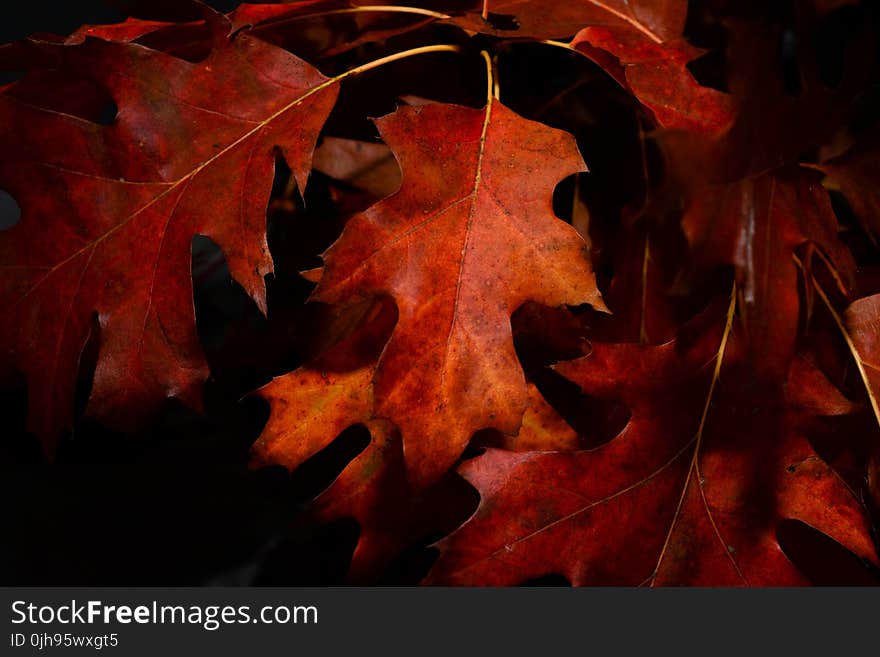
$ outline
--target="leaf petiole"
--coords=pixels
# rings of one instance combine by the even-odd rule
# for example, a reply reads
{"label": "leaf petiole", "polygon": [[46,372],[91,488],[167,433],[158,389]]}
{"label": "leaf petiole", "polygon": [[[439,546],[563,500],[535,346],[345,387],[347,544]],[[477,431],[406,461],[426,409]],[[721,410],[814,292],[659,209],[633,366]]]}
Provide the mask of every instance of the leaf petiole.
{"label": "leaf petiole", "polygon": [[254,26],[253,30],[260,30],[269,27],[276,27],[281,24],[327,16],[363,13],[398,13],[422,16],[439,20],[450,19],[449,15],[423,8],[391,5],[375,5],[344,8],[295,15],[266,21]]}
{"label": "leaf petiole", "polygon": [[495,73],[495,67],[493,61],[488,52],[484,50],[480,53],[485,63],[486,67],[487,90],[486,94],[488,106],[492,101],[499,98],[500,91]]}
{"label": "leaf petiole", "polygon": [[540,43],[556,47],[565,49],[570,51],[579,52],[574,48],[572,48],[570,44],[563,42],[555,40],[547,39],[537,41],[537,43]]}

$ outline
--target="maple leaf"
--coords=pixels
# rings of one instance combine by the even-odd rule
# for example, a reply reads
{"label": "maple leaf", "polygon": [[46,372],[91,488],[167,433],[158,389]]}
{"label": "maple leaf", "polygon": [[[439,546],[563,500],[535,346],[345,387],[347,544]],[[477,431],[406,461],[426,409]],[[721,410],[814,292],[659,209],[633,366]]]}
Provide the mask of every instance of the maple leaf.
{"label": "maple leaf", "polygon": [[467,523],[439,544],[443,552],[426,583],[505,585],[552,573],[564,574],[574,585],[669,585],[797,585],[806,580],[784,554],[776,538],[776,525],[785,518],[796,518],[824,532],[865,559],[877,562],[864,512],[855,496],[816,454],[802,433],[812,416],[850,413],[852,406],[804,359],[795,361],[784,397],[761,385],[756,390],[738,358],[737,336],[731,333],[734,305],[732,300],[724,332],[709,329],[662,346],[595,344],[591,355],[556,367],[589,394],[622,399],[632,410],[632,420],[612,442],[587,452],[515,453],[493,450],[464,464],[459,471],[480,491],[481,505]]}
{"label": "maple leaf", "polygon": [[[194,322],[190,265],[192,236],[206,234],[223,248],[233,276],[265,311],[264,276],[272,266],[265,239],[265,211],[272,183],[276,147],[281,149],[301,189],[305,184],[317,136],[334,103],[338,88],[312,67],[287,52],[243,35],[228,38],[220,31],[217,44],[205,60],[194,64],[139,45],[88,38],[73,46],[31,41],[25,49],[34,58],[78,77],[86,76],[108,91],[120,109],[112,124],[104,126],[20,101],[12,85],[0,98],[3,152],[15,154],[0,165],[0,184],[14,195],[22,209],[21,222],[3,235],[0,256],[2,269],[2,341],[11,353],[11,363],[26,374],[29,391],[29,426],[50,450],[59,432],[70,423],[78,360],[96,312],[100,323],[100,353],[87,412],[118,428],[137,426],[169,395],[198,407],[206,369]],[[217,30],[229,26],[215,16]]]}
{"label": "maple leaf", "polygon": [[659,43],[679,37],[683,31],[687,13],[687,0],[580,0],[541,2],[523,2],[519,0],[484,0],[475,4],[474,9],[463,16],[453,17],[452,22],[466,29],[502,37],[558,38],[571,36],[587,25],[636,30],[655,43]]}
{"label": "maple leaf", "polygon": [[313,298],[332,304],[360,297],[390,295],[398,305],[399,321],[377,365],[374,378],[376,413],[401,428],[407,465],[414,481],[429,482],[451,466],[475,431],[489,426],[512,435],[519,429],[527,399],[526,383],[513,346],[509,315],[528,299],[552,306],[587,303],[603,308],[581,237],[552,214],[552,189],[560,179],[585,168],[571,135],[522,118],[492,99],[482,110],[439,104],[403,108],[375,122],[383,138],[396,155],[404,173],[400,191],[350,220],[339,240],[324,254],[325,270]]}

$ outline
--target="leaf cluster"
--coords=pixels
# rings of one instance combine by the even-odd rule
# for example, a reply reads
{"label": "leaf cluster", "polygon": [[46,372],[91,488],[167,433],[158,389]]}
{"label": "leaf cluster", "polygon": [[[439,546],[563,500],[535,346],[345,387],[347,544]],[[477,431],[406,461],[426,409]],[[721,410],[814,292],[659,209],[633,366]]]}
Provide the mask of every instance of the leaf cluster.
{"label": "leaf cluster", "polygon": [[[232,461],[281,476],[299,508],[285,522],[297,533],[355,521],[344,581],[513,586],[559,576],[572,585],[789,585],[878,582],[880,279],[877,275],[880,220],[878,9],[858,0],[765,3],[716,0],[441,1],[374,6],[362,0],[305,0],[278,4],[241,4],[225,15],[199,2],[158,4],[144,16],[109,25],[85,25],[69,36],[38,35],[0,47],[3,69],[26,72],[0,89],[0,188],[20,208],[20,219],[0,233],[0,339],[4,379],[26,395],[27,431],[50,462],[111,453],[178,413],[222,426]],[[14,462],[26,450],[24,438],[5,447]],[[285,559],[275,537],[259,553]],[[190,458],[197,463],[211,452],[201,445]]]}

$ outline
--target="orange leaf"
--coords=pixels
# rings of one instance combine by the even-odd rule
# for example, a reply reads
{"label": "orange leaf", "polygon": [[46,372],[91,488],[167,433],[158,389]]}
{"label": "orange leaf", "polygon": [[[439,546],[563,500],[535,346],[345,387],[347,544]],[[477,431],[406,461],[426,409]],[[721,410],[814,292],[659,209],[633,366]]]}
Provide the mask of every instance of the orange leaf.
{"label": "orange leaf", "polygon": [[585,168],[571,135],[523,119],[495,100],[480,110],[440,104],[404,108],[375,122],[383,138],[395,153],[403,171],[403,184],[397,193],[349,221],[340,239],[325,253],[325,269],[315,299],[335,304],[363,296],[390,295],[398,305],[399,321],[379,361],[375,376],[376,415],[389,419],[401,429],[407,466],[415,482],[432,482],[453,464],[476,429],[492,427],[510,435],[518,432],[529,393],[513,346],[509,316],[527,299],[551,306],[588,303],[603,308],[581,236],[552,215],[552,190],[562,178]]}

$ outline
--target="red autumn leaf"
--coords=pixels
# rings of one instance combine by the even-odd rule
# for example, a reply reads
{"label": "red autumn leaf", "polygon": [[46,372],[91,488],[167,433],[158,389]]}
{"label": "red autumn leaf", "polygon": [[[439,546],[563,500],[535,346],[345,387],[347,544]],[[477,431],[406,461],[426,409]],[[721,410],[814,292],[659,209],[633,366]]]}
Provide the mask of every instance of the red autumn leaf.
{"label": "red autumn leaf", "polygon": [[799,324],[801,302],[797,284],[799,274],[793,258],[795,248],[809,241],[830,258],[847,283],[852,280],[854,265],[852,257],[837,236],[839,228],[827,194],[813,172],[797,168],[768,173],[728,184],[707,186],[696,194],[683,219],[683,228],[700,264],[730,263],[736,265],[741,289],[744,327],[755,359],[756,372],[781,380],[785,377],[794,354]]}
{"label": "red autumn leaf", "polygon": [[[827,194],[814,174],[798,166],[800,155],[843,126],[863,72],[851,65],[839,87],[832,91],[821,83],[815,63],[804,57],[796,62],[803,82],[803,92],[795,97],[787,92],[779,71],[765,63],[773,60],[782,28],[773,25],[756,32],[744,24],[732,22],[728,57],[731,61],[730,84],[736,118],[726,131],[710,135],[691,131],[665,135],[663,140],[670,167],[682,185],[688,206],[681,223],[692,249],[696,268],[704,272],[724,263],[735,265],[742,295],[743,320],[758,375],[783,380],[794,356],[801,307],[793,249],[808,242],[807,249],[817,249],[834,265],[841,288],[847,289],[852,283],[855,265],[851,254],[838,237],[839,226]],[[811,52],[811,36],[800,22],[793,29],[805,54]],[[849,50],[856,52],[860,44],[856,42]]]}
{"label": "red autumn leaf", "polygon": [[306,1],[277,4],[259,4],[243,3],[230,12],[229,17],[235,29],[246,28],[252,35],[280,46],[289,45],[305,49],[304,56],[312,55],[331,56],[350,51],[368,42],[379,41],[410,32],[435,22],[445,15],[416,7],[373,4],[365,0],[348,2],[341,0],[304,0]]}
{"label": "red autumn leaf", "polygon": [[476,3],[472,11],[464,16],[453,18],[454,23],[470,30],[506,37],[558,38],[571,36],[587,25],[637,30],[652,42],[659,43],[681,37],[687,14],[687,0],[573,0],[545,2],[523,2],[519,0],[486,0]]}
{"label": "red autumn leaf", "polygon": [[[327,321],[322,327],[322,335],[316,349],[321,355],[297,370],[276,378],[258,390],[257,394],[269,402],[272,411],[268,421],[252,449],[254,462],[280,464],[292,470],[332,442],[344,429],[357,424],[365,424],[374,419],[372,379],[375,368],[375,357],[394,324],[395,315],[389,305],[380,301],[350,308]],[[385,431],[380,422],[380,430]]]}
{"label": "red autumn leaf", "polygon": [[387,422],[375,420],[365,423],[371,434],[371,443],[346,468],[327,490],[318,496],[307,512],[305,522],[329,522],[344,518],[352,518],[358,522],[359,536],[347,576],[349,583],[372,583],[405,548],[427,537],[447,534],[465,519],[460,510],[468,508],[471,496],[465,484],[451,473],[426,490],[414,489],[406,474],[401,437]]}
{"label": "red autumn leaf", "polygon": [[661,127],[710,134],[721,133],[730,128],[734,120],[733,103],[729,95],[701,85],[687,68],[687,64],[698,57],[703,52],[681,39],[660,44],[636,29],[611,29],[595,27],[588,27],[577,33],[570,46],[591,58],[613,76],[643,104],[650,109]]}
{"label": "red autumn leaf", "polygon": [[191,240],[195,234],[207,235],[223,248],[232,274],[262,309],[266,307],[263,277],[272,267],[265,239],[265,210],[272,182],[276,147],[281,149],[301,188],[305,183],[318,134],[338,92],[319,72],[290,54],[242,34],[224,41],[221,33],[210,56],[196,65],[138,45],[89,39],[75,46],[33,41],[27,49],[33,57],[94,81],[110,93],[120,109],[112,125],[99,125],[19,101],[13,84],[0,98],[3,151],[16,154],[0,164],[0,180],[22,206],[22,221],[5,235],[0,252],[2,266],[3,344],[12,353],[12,364],[27,375],[30,398],[29,426],[50,449],[60,431],[71,423],[73,392],[79,358],[95,312],[100,322],[100,353],[87,412],[117,427],[135,427],[171,395],[198,407],[207,371],[194,323],[190,274]]}
{"label": "red autumn leaf", "polygon": [[[255,463],[279,464],[293,470],[325,447],[346,428],[361,423],[370,432],[371,442],[315,500],[300,522],[329,522],[343,518],[354,518],[359,524],[359,536],[347,578],[352,583],[372,582],[397,554],[414,541],[433,533],[448,533],[463,519],[456,516],[466,497],[465,492],[450,474],[426,490],[415,489],[406,476],[401,436],[387,421],[374,419],[371,379],[375,364],[369,363],[348,371],[336,372],[332,370],[352,365],[351,355],[374,345],[394,317],[380,313],[346,340],[336,345],[314,363],[276,379],[257,392],[270,403],[271,416],[252,450]],[[579,438],[543,399],[534,386],[529,384],[529,401],[519,435],[513,438],[499,436],[502,443],[509,442],[516,449],[574,449]]]}
{"label": "red autumn leaf", "polygon": [[509,317],[526,299],[552,306],[587,303],[602,307],[581,237],[552,215],[552,191],[558,180],[584,168],[572,136],[520,117],[495,100],[481,110],[438,104],[404,108],[375,122],[382,136],[397,157],[403,171],[403,184],[399,192],[349,221],[340,239],[325,253],[325,270],[314,298],[333,304],[364,296],[390,295],[398,305],[399,321],[379,361],[374,379],[377,416],[390,419],[402,431],[406,464],[415,481],[431,482],[454,463],[475,430],[491,427],[512,435],[518,431],[527,400],[527,386],[513,347]]}
{"label": "red autumn leaf", "polygon": [[254,458],[259,463],[278,464],[293,469],[325,447],[345,429],[356,424],[368,422],[372,417],[372,366],[365,365],[355,370],[337,373],[323,371],[319,368],[305,367],[275,380],[258,391],[270,404],[272,410],[269,421],[253,447]]}
{"label": "red autumn leaf", "polygon": [[483,440],[478,442],[479,446],[492,447],[520,452],[551,451],[565,451],[579,449],[580,443],[578,435],[543,397],[535,385],[528,383],[528,402],[519,432],[514,437],[491,431]]}
{"label": "red autumn leaf", "polygon": [[158,30],[178,25],[179,24],[162,21],[147,20],[130,17],[121,23],[105,25],[83,25],[66,39],[66,43],[78,43],[87,37],[92,37],[110,41],[126,42],[135,41],[144,36]]}
{"label": "red autumn leaf", "polygon": [[798,6],[798,22],[790,28],[789,38],[796,39],[798,44],[797,58],[790,63],[801,87],[797,93],[788,88],[778,54],[780,39],[786,38],[785,27],[775,24],[756,26],[736,20],[730,20],[726,55],[729,66],[727,82],[734,114],[733,124],[719,134],[708,134],[698,131],[665,138],[666,154],[671,160],[670,165],[699,184],[737,181],[752,175],[794,164],[806,153],[826,142],[842,128],[850,117],[857,97],[862,93],[870,72],[863,60],[869,56],[870,38],[861,33],[848,42],[842,54],[842,78],[836,87],[830,88],[823,82],[815,57],[815,35],[805,21],[806,8]]}
{"label": "red autumn leaf", "polygon": [[357,189],[368,192],[377,200],[392,195],[400,186],[400,171],[393,154],[386,145],[333,137],[325,137],[320,146],[315,150],[313,165],[316,170]]}
{"label": "red autumn leaf", "polygon": [[459,470],[481,493],[480,507],[466,524],[439,544],[443,552],[428,579],[428,583],[508,585],[552,573],[564,574],[575,585],[671,585],[799,585],[806,581],[782,551],[776,537],[777,523],[786,518],[799,519],[827,534],[864,558],[877,562],[864,512],[855,496],[814,451],[802,433],[813,416],[847,414],[853,406],[804,360],[795,361],[786,393],[754,384],[742,366],[737,335],[704,330],[699,335],[658,347],[596,344],[590,356],[556,367],[589,394],[623,399],[633,414],[630,422],[615,440],[593,451],[568,453],[515,453],[493,450],[464,464]]}
{"label": "red autumn leaf", "polygon": [[375,368],[374,358],[367,355],[378,348],[393,324],[394,316],[385,305],[378,303],[365,314],[353,313],[362,326],[349,327],[341,320],[330,326],[342,333],[350,333],[315,361],[289,374],[279,377],[259,390],[258,394],[269,402],[272,414],[252,450],[254,463],[279,464],[293,470],[326,447],[346,428],[360,424],[369,430],[371,442],[314,501],[300,522],[329,522],[343,518],[354,518],[359,526],[358,541],[347,576],[349,583],[373,582],[394,557],[413,542],[433,533],[448,533],[461,521],[456,512],[467,493],[451,474],[427,490],[415,490],[409,481],[405,469],[400,435],[390,423],[373,417],[372,375]]}

